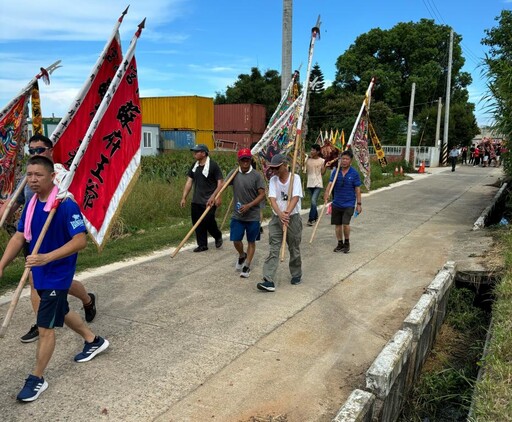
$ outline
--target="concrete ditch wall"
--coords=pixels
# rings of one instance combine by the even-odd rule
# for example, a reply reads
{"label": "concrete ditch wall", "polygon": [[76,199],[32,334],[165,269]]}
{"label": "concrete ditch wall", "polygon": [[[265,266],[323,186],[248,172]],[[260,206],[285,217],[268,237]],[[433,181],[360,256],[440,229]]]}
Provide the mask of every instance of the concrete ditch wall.
{"label": "concrete ditch wall", "polygon": [[428,287],[404,321],[402,329],[396,332],[392,339],[388,342],[367,371],[366,376],[366,390],[354,390],[338,413],[333,422],[338,422],[395,421],[398,417],[404,401],[415,382],[428,355],[435,341],[436,336],[445,318],[449,291],[453,285],[456,267],[454,262],[447,262]]}

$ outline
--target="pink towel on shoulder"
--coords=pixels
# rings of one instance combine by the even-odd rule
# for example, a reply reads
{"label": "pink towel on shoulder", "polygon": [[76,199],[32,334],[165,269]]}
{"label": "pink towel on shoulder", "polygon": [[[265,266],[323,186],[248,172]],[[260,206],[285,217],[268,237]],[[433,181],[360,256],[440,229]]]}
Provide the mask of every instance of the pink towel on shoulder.
{"label": "pink towel on shoulder", "polygon": [[[24,225],[24,236],[29,243],[32,239],[31,228],[31,223],[35,209],[38,198],[38,194],[35,194],[28,203],[27,208]],[[50,194],[44,207],[44,211],[49,212],[52,208],[54,204],[56,197],[58,193],[58,187],[54,186]]]}

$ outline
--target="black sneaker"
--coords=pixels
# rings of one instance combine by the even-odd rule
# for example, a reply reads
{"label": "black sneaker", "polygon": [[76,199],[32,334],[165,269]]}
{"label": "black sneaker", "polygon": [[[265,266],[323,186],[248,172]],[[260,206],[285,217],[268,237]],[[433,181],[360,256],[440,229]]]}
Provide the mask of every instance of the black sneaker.
{"label": "black sneaker", "polygon": [[237,271],[241,271],[243,269],[244,265],[247,255],[245,252],[243,256],[238,258],[237,261],[236,265],[235,263],[235,268]]}
{"label": "black sneaker", "polygon": [[248,278],[250,275],[250,271],[251,271],[249,266],[244,265],[241,272],[240,277],[244,278]]}
{"label": "black sneaker", "polygon": [[20,338],[21,342],[26,343],[34,342],[34,341],[38,340],[39,334],[39,333],[37,325],[33,325],[30,329],[25,335]]}
{"label": "black sneaker", "polygon": [[92,293],[88,293],[88,294],[91,299],[91,300],[90,304],[84,306],[85,320],[88,322],[92,322],[94,319],[96,315],[96,295]]}
{"label": "black sneaker", "polygon": [[215,242],[216,249],[217,248],[221,248],[223,244],[223,240],[221,237],[220,239],[216,239]]}
{"label": "black sneaker", "polygon": [[294,276],[296,277],[292,277],[291,282],[292,285],[297,285],[301,283],[301,277],[299,276]]}
{"label": "black sneaker", "polygon": [[345,243],[343,247],[343,252],[346,253],[344,254],[349,253],[350,249],[350,245],[349,243]]}
{"label": "black sneaker", "polygon": [[264,277],[263,282],[259,283],[257,283],[257,288],[260,290],[270,292],[274,292],[275,290],[275,285],[273,281],[268,280],[265,278]]}
{"label": "black sneaker", "polygon": [[264,228],[260,226],[260,234],[263,234],[264,230],[262,229]]}
{"label": "black sneaker", "polygon": [[194,252],[200,252],[207,251],[208,249],[208,247],[206,246],[200,246],[196,247],[193,251]]}
{"label": "black sneaker", "polygon": [[334,247],[333,253],[334,252],[340,252],[344,251],[344,245],[342,243],[338,243],[338,244],[335,249]]}
{"label": "black sneaker", "polygon": [[307,222],[307,226],[313,226],[314,222],[312,220],[308,220]]}

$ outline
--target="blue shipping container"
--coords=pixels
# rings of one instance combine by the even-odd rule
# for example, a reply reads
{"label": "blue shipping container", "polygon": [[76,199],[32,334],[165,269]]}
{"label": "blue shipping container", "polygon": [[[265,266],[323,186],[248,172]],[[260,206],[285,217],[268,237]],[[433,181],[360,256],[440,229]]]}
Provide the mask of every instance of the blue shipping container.
{"label": "blue shipping container", "polygon": [[189,149],[194,147],[195,143],[196,135],[195,131],[189,131],[167,130],[161,130],[161,135],[164,140],[163,150],[174,149]]}

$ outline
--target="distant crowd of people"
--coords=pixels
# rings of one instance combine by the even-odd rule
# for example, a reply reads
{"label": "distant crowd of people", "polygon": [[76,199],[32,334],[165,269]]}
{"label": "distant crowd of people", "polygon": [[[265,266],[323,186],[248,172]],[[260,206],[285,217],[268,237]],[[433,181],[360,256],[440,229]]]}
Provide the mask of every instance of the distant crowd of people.
{"label": "distant crowd of people", "polygon": [[455,171],[455,166],[460,157],[460,164],[484,167],[499,167],[501,164],[501,154],[507,151],[501,141],[493,140],[485,137],[479,144],[474,144],[469,147],[465,146],[453,146],[449,153],[449,157],[452,167],[452,171]]}

